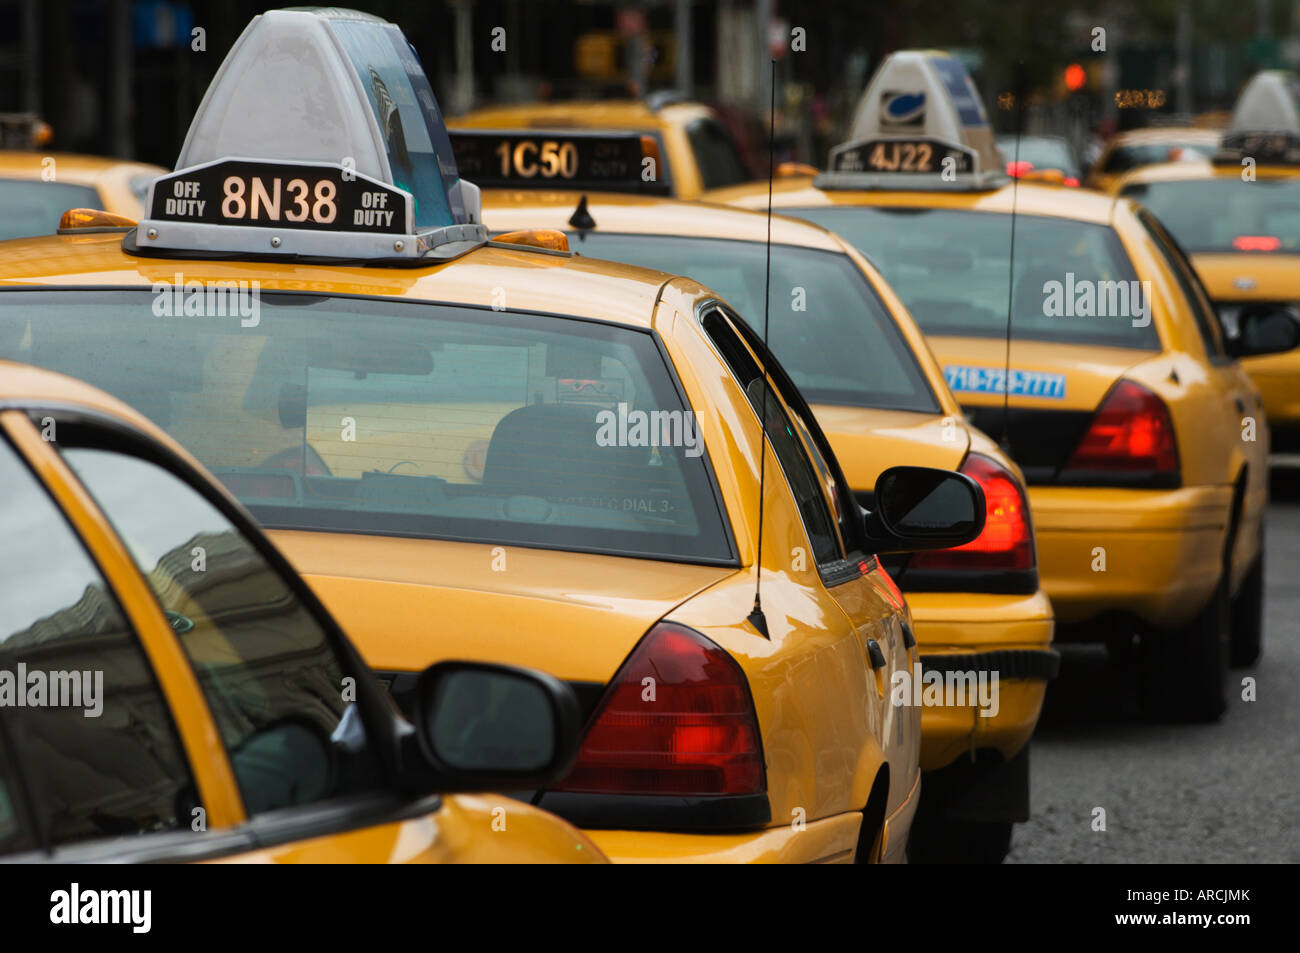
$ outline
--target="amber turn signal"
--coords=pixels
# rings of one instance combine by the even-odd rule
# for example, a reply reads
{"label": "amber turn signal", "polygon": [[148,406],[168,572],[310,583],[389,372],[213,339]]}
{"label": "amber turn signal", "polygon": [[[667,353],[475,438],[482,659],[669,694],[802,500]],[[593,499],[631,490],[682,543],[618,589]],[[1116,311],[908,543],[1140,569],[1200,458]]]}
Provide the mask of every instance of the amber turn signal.
{"label": "amber turn signal", "polygon": [[82,232],[89,230],[120,229],[128,229],[137,225],[136,221],[128,217],[101,210],[82,208],[74,208],[64,212],[59,222],[58,234]]}
{"label": "amber turn signal", "polygon": [[528,246],[554,251],[566,252],[570,251],[567,236],[558,230],[531,229],[508,232],[494,237],[490,240],[494,243]]}

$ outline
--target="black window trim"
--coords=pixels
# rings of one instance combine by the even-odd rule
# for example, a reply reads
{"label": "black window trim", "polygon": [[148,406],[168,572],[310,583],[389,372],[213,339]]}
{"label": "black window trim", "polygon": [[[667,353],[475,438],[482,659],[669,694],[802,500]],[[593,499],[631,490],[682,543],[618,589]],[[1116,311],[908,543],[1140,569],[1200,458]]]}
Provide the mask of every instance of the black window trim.
{"label": "black window trim", "polygon": [[[1188,301],[1198,333],[1210,364],[1216,366],[1230,366],[1236,359],[1227,353],[1227,334],[1214,303],[1186,252],[1172,233],[1149,208],[1144,206],[1136,210],[1136,215],[1163,255],[1171,259],[1168,263],[1182,294],[1193,299],[1199,294],[1202,299]],[[1198,312],[1205,316],[1216,351],[1212,351],[1207,347]]]}
{"label": "black window trim", "polygon": [[[863,515],[860,506],[852,497],[844,498],[847,485],[834,455],[815,417],[786,373],[746,322],[720,298],[710,297],[699,301],[694,310],[694,318],[709,346],[724,365],[731,368],[703,326],[704,316],[711,310],[718,310],[737,330],[742,342],[753,349],[756,342],[759,346],[757,350],[763,369],[775,382],[778,396],[799,414],[831,471],[831,475],[840,491],[841,505],[849,516],[845,521],[855,534],[855,539],[841,539],[837,547],[843,553],[839,559],[818,561],[816,565],[823,584],[832,588],[861,577],[864,573],[861,564],[865,561],[869,569],[873,566],[875,557],[863,549],[863,526],[860,520],[851,519],[853,515]],[[746,404],[759,422],[765,452],[769,440],[762,422],[747,399]],[[811,538],[802,513],[795,506],[806,537]],[[832,524],[842,537],[840,525],[833,512],[828,512]],[[782,475],[789,489],[789,479],[782,466]],[[747,330],[753,337],[752,341],[745,335]]]}

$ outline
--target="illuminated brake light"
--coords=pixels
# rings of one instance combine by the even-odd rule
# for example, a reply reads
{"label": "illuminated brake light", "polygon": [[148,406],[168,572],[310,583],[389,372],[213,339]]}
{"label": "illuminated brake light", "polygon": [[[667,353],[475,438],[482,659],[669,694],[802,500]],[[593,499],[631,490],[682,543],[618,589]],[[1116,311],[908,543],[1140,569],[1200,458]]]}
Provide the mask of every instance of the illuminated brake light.
{"label": "illuminated brake light", "polygon": [[1278,250],[1281,246],[1280,238],[1273,236],[1252,236],[1242,235],[1234,238],[1232,244],[1235,249],[1242,251],[1273,252]]}
{"label": "illuminated brake light", "polygon": [[759,729],[747,680],[738,663],[724,650],[695,631],[672,623],[659,623],[648,633],[616,674],[587,729],[575,766],[555,790],[610,794],[696,796],[756,794],[766,790]]}
{"label": "illuminated brake light", "polygon": [[1011,472],[990,458],[977,454],[970,454],[959,471],[974,479],[984,492],[986,504],[986,520],[984,529],[976,539],[962,546],[949,549],[916,553],[909,562],[909,569],[976,570],[1028,570],[1033,568],[1036,560],[1028,504],[1020,483]]}
{"label": "illuminated brake light", "polygon": [[1089,428],[1065,466],[1064,470],[1088,470],[1092,471],[1178,473],[1179,461],[1172,421],[1165,403],[1153,392],[1131,381],[1121,380],[1115,385],[1096,411]]}
{"label": "illuminated brake light", "polygon": [[1013,178],[1018,178],[1022,177],[1034,169],[1034,164],[1027,160],[1019,160],[1017,161],[1008,161],[1006,164],[1006,171],[1009,176]]}
{"label": "illuminated brake light", "polygon": [[1068,187],[1080,187],[1080,182],[1078,178],[1072,176],[1068,176],[1063,179],[1063,184]]}

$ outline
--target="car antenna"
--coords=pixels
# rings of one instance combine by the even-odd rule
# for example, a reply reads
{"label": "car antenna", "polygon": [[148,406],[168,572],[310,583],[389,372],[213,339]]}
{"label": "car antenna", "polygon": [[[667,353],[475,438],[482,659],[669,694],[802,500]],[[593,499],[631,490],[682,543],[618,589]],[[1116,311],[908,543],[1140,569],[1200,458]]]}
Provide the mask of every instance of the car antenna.
{"label": "car antenna", "polygon": [[766,638],[770,638],[766,618],[761,605],[761,569],[763,526],[763,508],[765,484],[765,466],[767,439],[766,427],[768,411],[769,387],[766,360],[768,349],[768,339],[770,300],[771,229],[775,142],[775,72],[776,62],[773,58],[770,62],[769,153],[765,287],[763,337],[764,354],[759,356],[763,385],[763,402],[760,417],[760,464],[759,513],[756,556],[755,601],[747,620]]}
{"label": "car antenna", "polygon": [[585,239],[585,233],[596,228],[596,222],[589,212],[588,205],[588,197],[585,193],[580,197],[577,207],[567,222],[571,227],[578,230],[580,239]]}
{"label": "car antenna", "polygon": [[1016,130],[1014,155],[1011,167],[1014,171],[1012,178],[1012,204],[1010,228],[1010,242],[1008,272],[1008,293],[1004,356],[1003,401],[1000,442],[1001,449],[1010,456],[1009,425],[1010,358],[1015,281],[1014,264],[1018,183],[1022,172],[1019,162],[1019,156],[1022,132],[1025,85],[1024,60],[1017,63],[1013,96],[1016,109]]}

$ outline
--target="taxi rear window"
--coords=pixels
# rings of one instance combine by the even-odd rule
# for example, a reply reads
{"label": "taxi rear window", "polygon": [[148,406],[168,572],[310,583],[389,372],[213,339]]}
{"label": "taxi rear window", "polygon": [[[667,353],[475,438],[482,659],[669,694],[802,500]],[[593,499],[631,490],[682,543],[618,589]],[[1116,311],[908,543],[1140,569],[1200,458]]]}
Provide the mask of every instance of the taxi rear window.
{"label": "taxi rear window", "polygon": [[[905,410],[938,413],[939,404],[915,358],[887,310],[854,262],[842,253],[779,244],[772,249],[768,345],[809,403]],[[591,232],[569,236],[574,252],[640,265],[691,277],[720,294],[754,329],[763,329],[767,265],[766,245],[733,240]]]}
{"label": "taxi rear window", "polygon": [[1186,252],[1273,252],[1294,254],[1300,252],[1300,178],[1242,180],[1236,175],[1222,178],[1136,184],[1125,189],[1123,194],[1147,206],[1175,238]]}
{"label": "taxi rear window", "polygon": [[206,299],[199,314],[177,314],[174,286],[157,293],[131,290],[19,291],[0,294],[0,355],[81,378],[136,407],[184,445],[268,527],[436,538],[726,564],[735,559],[700,431],[654,336],[648,331],[556,316],[316,294],[230,292],[221,313]]}
{"label": "taxi rear window", "polygon": [[102,204],[95,189],[85,186],[20,179],[0,179],[0,240],[23,237],[54,234],[58,228],[61,217],[68,209],[81,207],[98,208]]}
{"label": "taxi rear window", "polygon": [[1159,350],[1159,336],[1150,317],[1150,291],[1138,280],[1119,238],[1109,226],[1043,216],[1015,216],[1014,275],[1010,271],[1012,217],[1006,214],[911,208],[841,207],[800,210],[794,213],[838,233],[871,259],[928,335],[1005,337],[1010,309],[1012,337],[1020,339]]}

